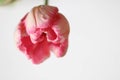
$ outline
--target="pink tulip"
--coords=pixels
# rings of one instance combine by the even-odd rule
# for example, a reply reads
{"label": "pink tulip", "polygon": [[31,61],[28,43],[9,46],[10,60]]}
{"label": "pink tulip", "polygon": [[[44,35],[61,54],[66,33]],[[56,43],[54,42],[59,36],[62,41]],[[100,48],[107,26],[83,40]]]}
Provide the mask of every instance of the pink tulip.
{"label": "pink tulip", "polygon": [[58,8],[56,7],[45,5],[39,5],[41,6],[34,7],[30,12],[26,14],[20,22],[18,26],[17,27],[15,34],[15,38],[18,49],[27,55],[29,59],[31,59],[34,64],[38,64],[42,62],[47,59],[50,55],[50,51],[52,51],[57,57],[61,57],[65,55],[68,47],[68,42],[69,28],[69,24],[67,20],[62,14],[58,12]]}

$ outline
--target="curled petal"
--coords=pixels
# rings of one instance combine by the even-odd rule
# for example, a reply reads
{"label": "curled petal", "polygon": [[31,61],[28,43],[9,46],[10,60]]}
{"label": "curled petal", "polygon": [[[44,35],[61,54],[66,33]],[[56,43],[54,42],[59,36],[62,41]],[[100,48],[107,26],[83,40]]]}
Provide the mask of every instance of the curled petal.
{"label": "curled petal", "polygon": [[66,53],[68,46],[68,39],[65,40],[61,43],[56,44],[52,43],[51,42],[51,46],[49,47],[51,47],[51,51],[58,57],[63,57]]}
{"label": "curled petal", "polygon": [[54,32],[55,32],[57,37],[56,38],[56,39],[52,41],[51,48],[52,51],[59,57],[60,57],[64,56],[67,50],[68,46],[68,40],[69,30],[70,32],[69,28],[69,24],[66,18],[61,14],[59,14],[59,18],[54,24],[52,28]]}
{"label": "curled petal", "polygon": [[44,42],[37,43],[35,47],[34,48],[34,49],[31,54],[30,56],[32,56],[30,58],[32,59],[33,63],[37,64],[41,63],[45,60],[50,56],[48,42],[47,44],[47,40],[42,41]]}
{"label": "curled petal", "polygon": [[26,28],[28,33],[30,34],[35,32],[37,28],[46,28],[52,25],[53,22],[55,18],[58,11],[58,9],[56,7],[50,6],[41,5],[41,6],[34,7],[29,13],[27,17],[26,18],[25,22]]}
{"label": "curled petal", "polygon": [[26,29],[24,23],[24,21],[25,17],[24,17],[19,24],[15,32],[15,36],[16,44],[20,51],[21,51],[27,55],[29,59],[32,59],[33,63],[37,64],[42,62],[50,56],[49,49],[49,47],[47,41],[45,40],[39,43],[33,44],[31,41],[31,39],[29,35],[27,34]]}

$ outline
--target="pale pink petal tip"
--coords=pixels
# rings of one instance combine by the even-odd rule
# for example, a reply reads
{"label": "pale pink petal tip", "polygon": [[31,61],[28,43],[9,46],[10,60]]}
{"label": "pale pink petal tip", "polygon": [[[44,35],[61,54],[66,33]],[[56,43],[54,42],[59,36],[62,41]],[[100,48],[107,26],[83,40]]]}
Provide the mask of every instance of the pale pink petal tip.
{"label": "pale pink petal tip", "polygon": [[52,51],[57,57],[61,57],[65,55],[67,51],[68,45],[68,38],[70,29],[69,28],[69,24],[67,20],[62,14],[58,13],[58,11],[57,7],[49,6],[45,5],[41,5],[41,6],[34,7],[30,12],[26,14],[20,22],[15,32],[15,38],[16,44],[20,51],[21,51],[26,55],[27,55],[29,59],[31,59],[34,64],[38,64],[41,63],[47,59],[50,55],[50,51]]}

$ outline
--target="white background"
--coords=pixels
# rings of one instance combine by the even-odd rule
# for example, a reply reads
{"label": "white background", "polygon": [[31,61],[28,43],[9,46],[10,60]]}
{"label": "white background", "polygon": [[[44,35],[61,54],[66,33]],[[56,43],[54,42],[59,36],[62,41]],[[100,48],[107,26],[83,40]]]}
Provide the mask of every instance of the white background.
{"label": "white background", "polygon": [[37,65],[32,64],[32,62],[26,58],[27,57],[23,54],[16,48],[14,40],[14,32],[17,25],[20,20],[33,6],[37,6],[38,5],[43,4],[43,0],[18,0],[12,4],[5,6],[0,6],[0,80],[120,80],[120,1],[118,0],[50,0],[50,5],[57,6],[62,14],[64,14],[69,21],[71,30],[70,33],[69,42],[69,46],[67,54],[62,58],[56,58],[55,55],[51,54],[51,57],[41,64]]}

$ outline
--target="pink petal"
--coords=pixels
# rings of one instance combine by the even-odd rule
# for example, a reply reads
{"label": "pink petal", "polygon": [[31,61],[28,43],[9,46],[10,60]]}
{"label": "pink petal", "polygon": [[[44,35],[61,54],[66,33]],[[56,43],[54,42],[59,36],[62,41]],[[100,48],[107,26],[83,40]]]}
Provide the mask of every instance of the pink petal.
{"label": "pink petal", "polygon": [[50,6],[41,5],[41,6],[34,7],[29,13],[27,17],[26,18],[25,23],[27,32],[30,34],[35,32],[37,28],[46,28],[51,26],[55,18],[58,11],[58,9],[56,7]]}
{"label": "pink petal", "polygon": [[58,57],[62,57],[66,54],[68,46],[68,39],[64,40],[64,42],[55,44],[53,42],[51,45],[51,52],[52,50],[54,54]]}
{"label": "pink petal", "polygon": [[42,41],[44,42],[37,43],[37,45],[32,52],[31,56],[33,63],[38,64],[42,62],[47,59],[50,55],[49,51],[49,47],[47,41],[47,40]]}
{"label": "pink petal", "polygon": [[[50,56],[49,50],[49,46],[45,38],[44,37],[44,41],[34,44],[32,43],[29,35],[27,34],[26,29],[24,23],[24,19],[26,18],[23,18],[19,24],[16,30],[15,35],[16,44],[20,51],[21,51],[27,55],[28,57],[28,58],[32,59],[33,63],[38,64],[42,62]],[[41,36],[46,36],[44,34]]]}
{"label": "pink petal", "polygon": [[25,29],[24,20],[26,16],[21,20],[21,21],[18,26],[15,33],[15,38],[17,47],[23,52],[27,54],[29,54],[30,51],[32,47],[29,47],[33,45],[30,40],[30,38],[28,34],[27,34]]}
{"label": "pink petal", "polygon": [[67,50],[68,46],[68,40],[69,30],[70,32],[69,28],[69,24],[65,17],[61,14],[59,14],[59,18],[58,19],[54,24],[52,28],[53,30],[56,34],[57,35],[56,39],[53,40],[51,46],[51,50],[55,53],[57,57],[61,57],[64,56]]}

